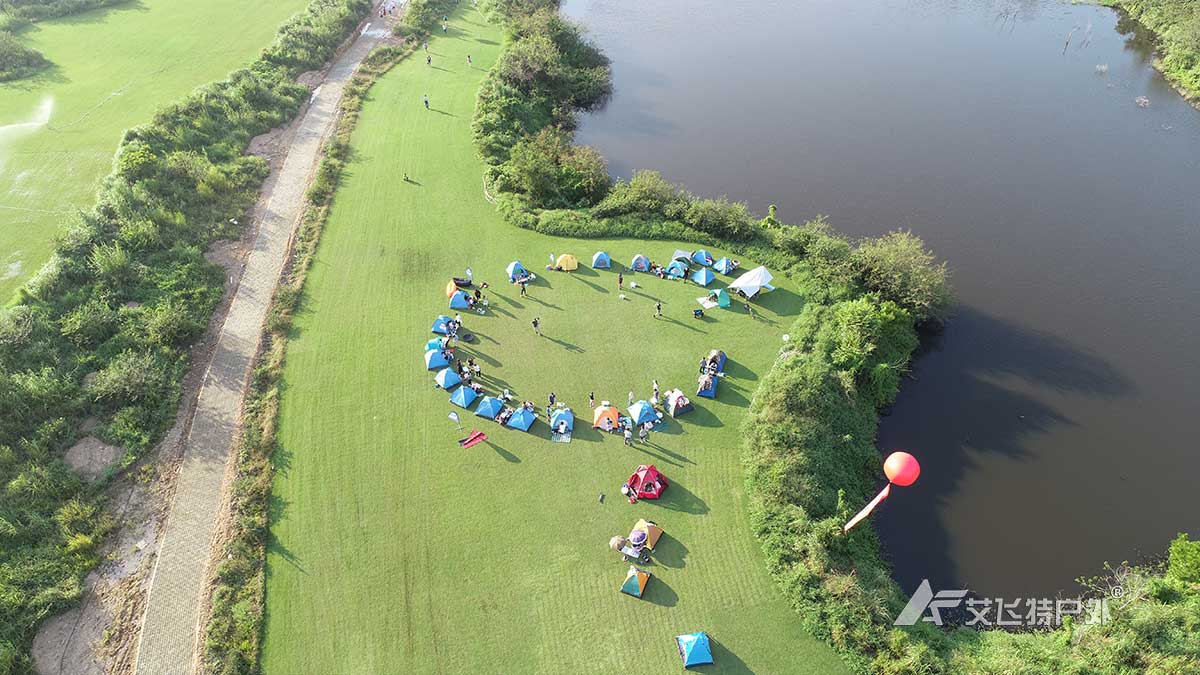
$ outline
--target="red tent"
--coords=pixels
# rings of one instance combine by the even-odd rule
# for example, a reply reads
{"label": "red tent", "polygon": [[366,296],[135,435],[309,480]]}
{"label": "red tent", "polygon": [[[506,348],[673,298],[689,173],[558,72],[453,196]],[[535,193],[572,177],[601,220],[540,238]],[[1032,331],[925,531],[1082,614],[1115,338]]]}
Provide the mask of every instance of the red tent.
{"label": "red tent", "polygon": [[647,499],[658,499],[668,484],[667,480],[653,465],[640,465],[628,480],[626,484],[636,498]]}

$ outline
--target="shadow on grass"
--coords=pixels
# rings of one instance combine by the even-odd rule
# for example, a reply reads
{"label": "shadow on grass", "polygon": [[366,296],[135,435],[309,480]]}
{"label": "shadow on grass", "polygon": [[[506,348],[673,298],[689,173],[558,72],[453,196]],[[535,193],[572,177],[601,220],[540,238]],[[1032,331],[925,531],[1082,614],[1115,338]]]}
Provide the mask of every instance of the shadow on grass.
{"label": "shadow on grass", "polygon": [[671,317],[664,314],[660,319],[661,320],[681,326],[698,333],[707,334],[708,331],[699,328]]}
{"label": "shadow on grass", "polygon": [[441,110],[430,106],[429,110],[436,113],[447,116],[454,117],[458,116],[447,111]]}
{"label": "shadow on grass", "polygon": [[702,673],[745,675],[752,675],[756,673],[746,663],[710,635],[709,640],[714,662],[713,664],[694,667],[687,670]]}
{"label": "shadow on grass", "polygon": [[576,353],[584,353],[586,350],[574,344],[548,336],[544,336],[549,340],[561,346],[568,351]]}
{"label": "shadow on grass", "polygon": [[668,475],[668,486],[661,497],[657,500],[639,500],[639,503],[655,504],[665,509],[700,515],[708,513],[710,509],[705,501],[680,484],[675,481]]}
{"label": "shadow on grass", "polygon": [[[302,564],[300,558],[281,542],[273,530],[268,530],[267,548],[268,554],[273,554],[286,562],[303,574],[308,573]],[[273,524],[281,522],[289,504],[285,499],[273,493],[268,499],[268,510],[269,522]],[[270,574],[269,564],[270,556],[268,556],[268,563],[267,576]]]}
{"label": "shadow on grass", "polygon": [[642,600],[664,607],[674,607],[678,602],[679,596],[668,584],[659,577],[654,576],[647,585],[645,592],[643,593]]}
{"label": "shadow on grass", "polygon": [[686,566],[686,558],[689,550],[682,542],[674,538],[668,533],[664,532],[652,553],[652,559],[658,564],[670,568],[682,568]]}
{"label": "shadow on grass", "polygon": [[[494,296],[503,300],[508,304],[514,308],[519,309],[523,309],[525,305],[509,297],[498,292],[492,291]],[[493,309],[495,306],[493,303]]]}
{"label": "shadow on grass", "polygon": [[693,411],[685,415],[683,419],[687,423],[702,427],[706,427],[713,428],[723,426],[719,418],[713,413],[707,409],[698,405],[693,402]]}
{"label": "shadow on grass", "polygon": [[599,292],[606,293],[610,293],[610,290],[596,283],[583,278],[578,276],[574,277],[581,282],[589,286],[595,290]]}
{"label": "shadow on grass", "polygon": [[559,311],[563,311],[561,307],[552,303],[547,302],[531,295],[527,297],[527,299],[538,303],[550,309],[553,309]]}
{"label": "shadow on grass", "polygon": [[488,440],[483,443],[490,447],[498,455],[510,463],[521,463],[522,460],[518,457],[504,448],[489,440]]}
{"label": "shadow on grass", "polygon": [[758,380],[758,376],[755,372],[735,361],[731,358],[727,358],[724,370],[726,376],[739,379],[753,382]]}

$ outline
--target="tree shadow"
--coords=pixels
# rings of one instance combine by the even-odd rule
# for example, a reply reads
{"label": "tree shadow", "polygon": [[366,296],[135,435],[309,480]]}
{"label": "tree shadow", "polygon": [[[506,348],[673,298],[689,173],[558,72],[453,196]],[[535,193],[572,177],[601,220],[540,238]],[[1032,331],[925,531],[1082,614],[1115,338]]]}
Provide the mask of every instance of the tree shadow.
{"label": "tree shadow", "polygon": [[722,426],[720,419],[707,408],[697,405],[695,399],[692,399],[693,410],[676,419],[681,425],[685,423],[703,427],[713,428]]}
{"label": "tree shadow", "polygon": [[655,504],[669,510],[701,515],[709,512],[709,508],[705,501],[668,476],[668,486],[661,497],[657,500],[640,500],[639,503]]}
{"label": "tree shadow", "polygon": [[[881,421],[878,436],[879,448],[918,448],[923,470],[919,489],[893,495],[888,507],[880,511],[875,522],[901,587],[909,593],[925,578],[939,588],[963,588],[959,569],[947,552],[953,550],[945,522],[945,506],[952,495],[960,491],[965,478],[978,470],[971,455],[996,454],[1018,460],[1033,457],[1026,440],[1062,425],[1075,424],[1057,409],[1025,392],[997,383],[1017,377],[1039,388],[1108,400],[1133,394],[1135,385],[1103,358],[1081,351],[1062,338],[1035,331],[966,306],[956,308],[956,314],[943,334],[924,334],[912,378],[904,383],[890,416]],[[1024,592],[1051,592],[1055,589],[1023,588]],[[972,589],[985,596],[994,595],[989,589]],[[1019,494],[1022,486],[1014,486],[1014,494]]]}
{"label": "tree shadow", "polygon": [[498,445],[489,439],[483,442],[488,446],[505,460],[511,463],[521,463],[522,460],[517,456],[504,448]]}
{"label": "tree shadow", "polygon": [[482,44],[491,45],[497,45],[497,42],[489,39],[479,38],[475,38],[475,41]]}
{"label": "tree shadow", "polygon": [[[273,554],[286,562],[303,574],[308,574],[301,563],[301,559],[278,539],[274,528],[269,528],[267,535],[268,567],[267,571],[268,577],[270,572],[269,568],[270,554]],[[268,522],[273,525],[282,521],[290,503],[273,492],[268,498]]]}
{"label": "tree shadow", "polygon": [[651,578],[641,599],[656,605],[667,607],[674,607],[678,602],[679,596],[666,582],[656,575]]}

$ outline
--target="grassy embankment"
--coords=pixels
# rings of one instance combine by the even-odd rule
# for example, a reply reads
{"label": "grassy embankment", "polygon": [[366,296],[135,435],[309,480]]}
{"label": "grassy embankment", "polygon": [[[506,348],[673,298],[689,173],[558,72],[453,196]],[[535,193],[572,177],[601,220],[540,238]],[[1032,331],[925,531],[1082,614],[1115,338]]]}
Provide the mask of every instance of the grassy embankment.
{"label": "grassy embankment", "polygon": [[[20,47],[39,50],[53,66],[32,78],[0,84],[0,246],[0,305],[43,265],[54,249],[54,239],[94,203],[101,179],[111,171],[113,155],[125,130],[150,120],[157,109],[253,60],[287,18],[307,5],[304,0],[248,3],[240,0],[208,0],[201,2],[147,0],[34,23],[13,38]],[[29,123],[27,127],[3,129],[6,125]]]}
{"label": "grassy embankment", "polygon": [[[544,274],[526,299],[502,282],[504,265],[517,257],[539,272],[549,254],[571,252],[586,261],[601,248],[625,264],[639,250],[661,260],[683,242],[553,238],[504,225],[481,194],[479,161],[469,131],[477,86],[498,55],[503,33],[474,11],[462,10],[431,40],[432,68],[418,58],[402,63],[372,88],[351,143],[347,176],[336,198],[300,304],[284,374],[272,537],[268,557],[264,672],[389,670],[467,672],[658,672],[679,667],[671,636],[705,628],[719,641],[717,672],[839,672],[842,668],[830,650],[805,636],[766,573],[747,520],[737,429],[751,394],[803,302],[787,280],[761,304],[759,321],[737,309],[714,312],[704,322],[690,318],[699,288],[631,274],[642,286],[618,299],[615,270]],[[465,320],[481,341],[464,350],[480,360],[489,390],[505,387],[542,405],[551,390],[586,418],[589,391],[623,405],[629,389],[648,397],[651,378],[694,391],[695,361],[710,348],[723,348],[733,360],[717,401],[702,400],[696,412],[652,436],[652,444],[631,449],[580,424],[571,445],[551,444],[544,421],[529,433],[505,430],[463,411],[465,426],[489,432],[493,443],[461,451],[445,393],[434,389],[420,356],[433,317],[445,311],[444,283],[469,265],[491,284],[492,312]],[[645,601],[616,593],[626,568],[605,544],[640,516],[654,518],[668,530]],[[629,471],[643,461],[656,463],[673,482],[664,501],[630,506],[615,493]],[[534,337],[528,321],[541,317],[546,338]],[[654,298],[661,299],[668,319],[653,319]]]}

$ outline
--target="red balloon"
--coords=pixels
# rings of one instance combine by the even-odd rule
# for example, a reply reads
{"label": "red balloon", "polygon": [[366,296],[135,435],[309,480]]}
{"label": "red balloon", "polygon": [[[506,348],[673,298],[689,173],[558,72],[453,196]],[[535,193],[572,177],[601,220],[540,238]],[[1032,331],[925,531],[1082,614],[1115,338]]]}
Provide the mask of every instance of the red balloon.
{"label": "red balloon", "polygon": [[910,486],[916,481],[920,473],[920,466],[915,457],[906,452],[898,451],[889,455],[884,462],[884,472],[891,483],[902,486]]}

